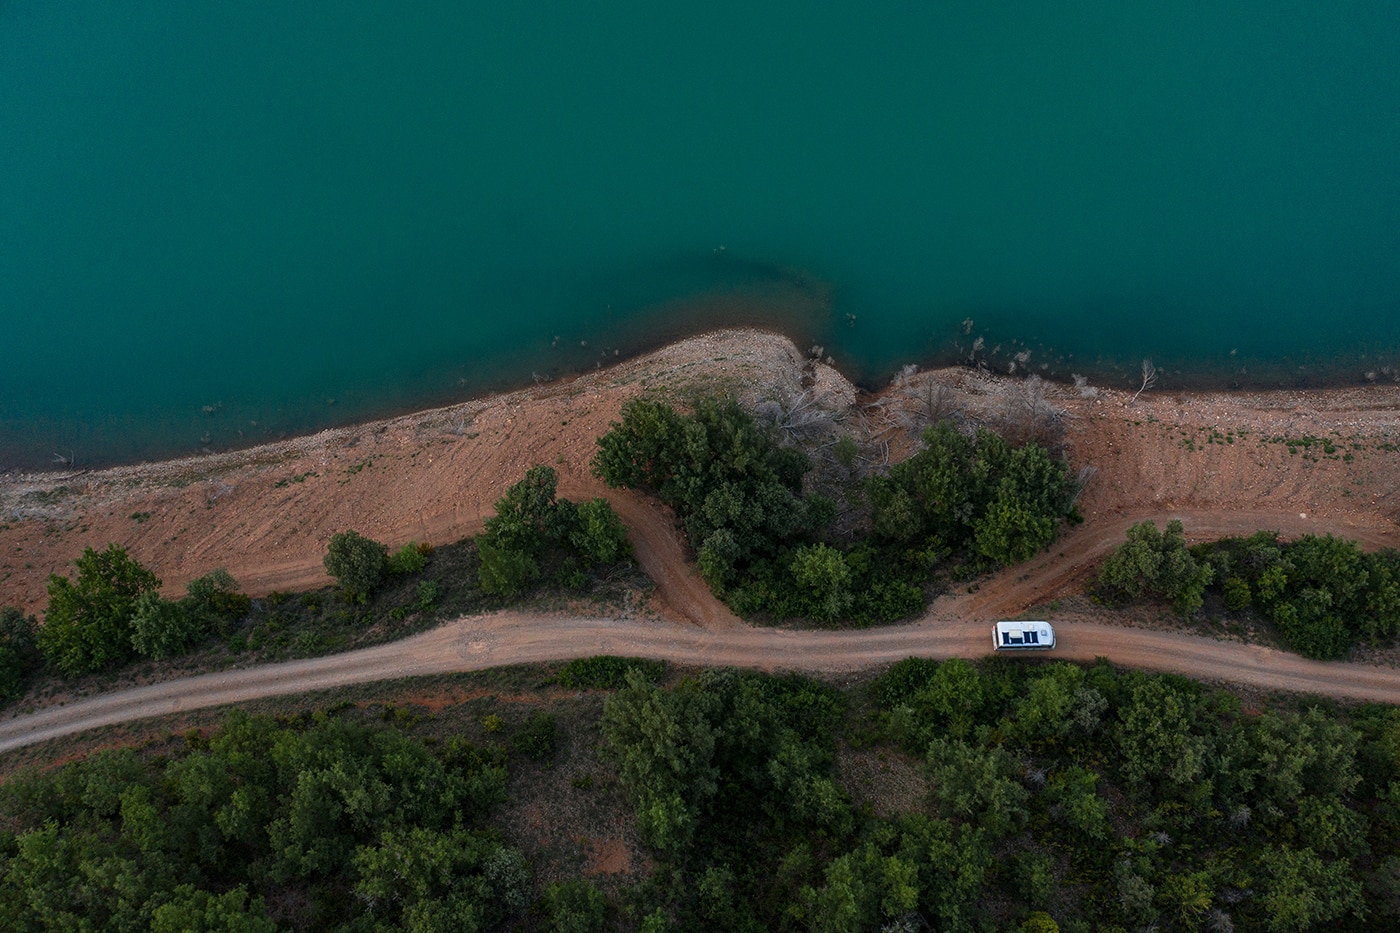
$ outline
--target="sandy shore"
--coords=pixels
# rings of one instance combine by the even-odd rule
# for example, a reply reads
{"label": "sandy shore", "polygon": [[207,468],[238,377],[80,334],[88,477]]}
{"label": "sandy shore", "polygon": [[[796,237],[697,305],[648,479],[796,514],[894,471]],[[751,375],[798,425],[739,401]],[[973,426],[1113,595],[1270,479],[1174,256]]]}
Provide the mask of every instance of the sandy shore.
{"label": "sandy shore", "polygon": [[1126,392],[1026,383],[964,368],[907,374],[879,394],[858,393],[835,369],[808,356],[784,337],[752,330],[727,330],[694,337],[609,369],[538,387],[231,453],[71,474],[0,476],[0,603],[41,610],[49,573],[67,573],[84,547],[120,543],[161,577],[168,592],[214,567],[226,567],[254,594],[319,585],[326,581],[320,560],[331,534],[353,528],[394,546],[412,540],[441,544],[477,531],[496,498],[534,463],[555,466],[565,496],[593,496],[603,489],[587,470],[596,440],[628,399],[653,391],[680,398],[690,391],[729,390],[774,412],[820,412],[814,431],[857,435],[870,461],[894,460],[913,449],[919,423],[935,407],[973,422],[1007,420],[1033,410],[1063,426],[1065,447],[1075,467],[1093,472],[1079,504],[1089,526],[1140,513],[1194,515],[1237,512],[1290,534],[1326,529],[1375,545],[1400,545],[1400,386],[1257,393],[1147,392],[1134,403]]}

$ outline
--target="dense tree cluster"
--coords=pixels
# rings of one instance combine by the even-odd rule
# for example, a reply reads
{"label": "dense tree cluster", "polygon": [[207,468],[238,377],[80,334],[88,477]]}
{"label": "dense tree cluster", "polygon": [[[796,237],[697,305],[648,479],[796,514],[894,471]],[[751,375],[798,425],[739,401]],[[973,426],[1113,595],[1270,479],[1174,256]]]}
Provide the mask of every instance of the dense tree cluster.
{"label": "dense tree cluster", "polygon": [[893,468],[889,475],[871,480],[874,531],[878,540],[928,552],[946,550],[958,553],[970,551],[975,562],[985,566],[1001,566],[1026,560],[1054,540],[1058,523],[1071,509],[1073,489],[1064,464],[1035,443],[1014,448],[994,432],[982,429],[972,437],[963,436],[951,423],[943,422],[925,430],[922,450]]}
{"label": "dense tree cluster", "polygon": [[529,873],[522,855],[482,828],[483,819],[504,799],[507,774],[500,755],[454,739],[437,753],[398,732],[329,718],[295,727],[235,713],[211,739],[174,760],[143,759],[131,750],[104,751],[48,774],[10,779],[0,791],[0,808],[10,828],[0,839],[0,926],[7,930],[124,931],[268,931],[283,929],[381,931],[486,930],[520,914],[529,900]]}
{"label": "dense tree cluster", "polygon": [[610,485],[649,489],[674,508],[697,555],[699,567],[713,591],[741,613],[863,623],[894,620],[922,608],[930,580],[950,556],[970,570],[1023,561],[1050,542],[1071,504],[1072,489],[1063,464],[1032,443],[1017,449],[987,430],[968,439],[947,423],[927,430],[922,451],[869,484],[874,533],[862,540],[838,546],[827,534],[836,509],[828,498],[802,494],[802,480],[810,464],[801,452],[781,446],[734,401],[704,398],[685,416],[663,402],[634,399],[600,442],[593,470]]}
{"label": "dense tree cluster", "polygon": [[1104,561],[1098,576],[1098,593],[1107,600],[1121,604],[1148,594],[1168,602],[1183,616],[1193,615],[1202,607],[1207,586],[1215,579],[1214,567],[1198,562],[1186,545],[1183,524],[1178,520],[1169,521],[1165,532],[1159,531],[1155,523],[1149,520],[1132,526],[1126,534],[1127,540]]}
{"label": "dense tree cluster", "polygon": [[629,905],[645,929],[843,931],[887,930],[1002,931],[1252,930],[1297,933],[1327,924],[1338,930],[1372,929],[1400,913],[1400,796],[1400,715],[1393,709],[1363,709],[1347,724],[1313,706],[1245,715],[1237,699],[1178,678],[1059,663],[1042,666],[910,660],[895,666],[873,686],[879,732],[923,765],[928,797],[902,800],[896,812],[878,816],[857,809],[833,772],[832,729],[843,719],[843,696],[809,681],[712,670],[666,690],[635,677],[606,704],[602,727],[636,807],[639,830],[658,858],[658,869]]}
{"label": "dense tree cluster", "polygon": [[641,912],[648,915],[657,909],[682,921],[678,929],[760,930],[769,928],[777,908],[770,872],[787,859],[804,866],[798,873],[789,869],[784,887],[816,865],[811,846],[821,839],[848,839],[857,815],[831,775],[835,730],[844,714],[845,700],[840,693],[800,677],[775,678],[721,669],[667,690],[651,684],[636,671],[604,707],[602,728],[622,778],[634,797],[639,833],[666,861]]}
{"label": "dense tree cluster", "polygon": [[160,597],[158,578],[119,546],[111,545],[101,553],[88,547],[77,561],[77,581],[54,574],[50,578],[44,623],[29,647],[37,647],[48,664],[69,677],[120,666],[135,656],[159,659],[185,653],[247,612],[250,602],[226,570],[218,569],[188,583],[186,597],[175,601]]}
{"label": "dense tree cluster", "polygon": [[1123,601],[1147,594],[1169,601],[1179,613],[1189,616],[1200,611],[1207,593],[1214,592],[1227,612],[1257,611],[1276,625],[1282,640],[1292,649],[1311,658],[1341,658],[1358,640],[1376,644],[1400,635],[1400,553],[1391,548],[1365,554],[1356,542],[1330,536],[1306,535],[1293,542],[1281,542],[1276,532],[1262,531],[1245,538],[1227,538],[1187,548],[1180,521],[1172,521],[1162,533],[1150,521],[1131,527],[1126,540],[1101,566],[1098,592],[1112,601]]}
{"label": "dense tree cluster", "polygon": [[876,686],[891,737],[927,761],[940,815],[978,827],[1000,851],[1019,850],[990,874],[1029,907],[1048,911],[1063,929],[1235,929],[1293,933],[1332,923],[1337,929],[1369,929],[1365,890],[1396,892],[1394,829],[1400,812],[1389,802],[1400,764],[1400,718],[1394,709],[1363,710],[1355,725],[1342,724],[1316,707],[1244,716],[1237,699],[1176,677],[1118,672],[1102,663],[1086,670],[1066,663],[1029,668],[994,662],[980,669],[961,661],[938,663],[912,659],[895,666]]}
{"label": "dense tree cluster", "polygon": [[612,564],[631,556],[631,546],[622,523],[607,501],[599,498],[579,504],[556,497],[557,476],[549,466],[535,466],[495,503],[495,515],[486,521],[484,531],[475,540],[480,557],[479,586],[487,593],[513,597],[546,576],[573,588],[581,587],[586,581],[585,572],[593,567]]}

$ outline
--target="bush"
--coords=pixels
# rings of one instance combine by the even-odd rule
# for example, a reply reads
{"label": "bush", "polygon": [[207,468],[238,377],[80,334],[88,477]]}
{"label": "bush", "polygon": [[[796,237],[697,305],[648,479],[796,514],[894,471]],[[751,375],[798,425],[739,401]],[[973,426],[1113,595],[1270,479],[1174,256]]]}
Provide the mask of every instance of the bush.
{"label": "bush", "polygon": [[206,634],[203,615],[188,605],[163,599],[155,591],[147,591],[137,598],[132,621],[131,642],[136,651],[147,658],[159,660],[184,654],[202,641]]}
{"label": "bush", "polygon": [[481,564],[478,571],[478,584],[483,591],[491,595],[514,596],[522,592],[540,577],[540,566],[529,553],[497,542],[483,535],[478,537],[477,546]]}
{"label": "bush", "polygon": [[25,615],[20,609],[12,606],[0,607],[0,704],[15,699],[23,693],[30,677],[43,663],[37,645],[38,624],[34,617]]}
{"label": "bush", "polygon": [[600,933],[606,928],[608,903],[605,896],[588,882],[581,880],[572,880],[553,884],[546,889],[542,904],[547,922],[547,928],[556,933]]}
{"label": "bush", "polygon": [[131,625],[137,599],[144,593],[157,591],[161,583],[152,572],[128,556],[124,548],[113,544],[101,553],[89,547],[75,563],[78,569],[77,581],[51,574],[48,586],[49,603],[45,615],[45,623],[38,635],[38,644],[46,659],[65,675],[71,677],[115,666],[128,660],[132,652]]}
{"label": "bush", "polygon": [[557,725],[555,717],[551,714],[534,710],[520,729],[511,739],[512,747],[533,760],[541,760],[552,755],[557,744]]}
{"label": "bush", "polygon": [[221,621],[235,621],[247,613],[251,604],[249,597],[241,593],[239,585],[227,570],[219,568],[193,580],[187,584],[186,608]]}
{"label": "bush", "polygon": [[1252,597],[1248,581],[1238,576],[1233,576],[1226,579],[1222,586],[1222,592],[1225,608],[1230,611],[1241,611],[1250,605]]}
{"label": "bush", "polygon": [[429,545],[410,542],[388,557],[387,568],[387,573],[391,575],[407,575],[421,572],[426,565],[428,554],[432,551]]}
{"label": "bush", "polygon": [[910,657],[896,663],[875,681],[873,688],[876,701],[882,709],[889,710],[908,702],[915,693],[929,686],[940,666],[937,660],[915,657]]}
{"label": "bush", "polygon": [[611,564],[631,556],[632,548],[627,536],[625,527],[606,499],[596,498],[577,507],[577,526],[570,535],[569,541],[588,564]]}
{"label": "bush", "polygon": [[351,530],[333,535],[323,562],[326,570],[343,588],[348,598],[362,602],[381,584],[388,570],[387,550],[385,546]]}
{"label": "bush", "polygon": [[665,662],[636,658],[629,658],[606,655],[571,660],[559,671],[558,678],[560,685],[570,689],[620,689],[625,683],[628,672],[636,669],[646,682],[657,683],[665,672]]}
{"label": "bush", "polygon": [[37,655],[38,647],[37,643],[38,623],[34,617],[25,615],[21,610],[13,606],[0,607],[0,644],[8,647],[22,655]]}
{"label": "bush", "polygon": [[843,615],[854,602],[850,591],[851,571],[841,552],[824,544],[795,549],[790,567],[807,615],[818,620],[831,621]]}

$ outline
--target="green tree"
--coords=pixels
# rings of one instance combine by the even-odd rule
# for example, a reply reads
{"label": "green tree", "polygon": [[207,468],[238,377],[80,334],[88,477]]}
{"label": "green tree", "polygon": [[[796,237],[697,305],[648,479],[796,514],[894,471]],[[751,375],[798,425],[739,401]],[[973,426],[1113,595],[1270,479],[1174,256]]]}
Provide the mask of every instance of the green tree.
{"label": "green tree", "polygon": [[1000,496],[988,506],[986,511],[974,524],[974,534],[977,550],[996,564],[1008,565],[1026,561],[1055,539],[1055,517],[1035,511],[1025,503],[1010,496]]}
{"label": "green tree", "polygon": [[88,547],[76,562],[78,573],[76,582],[51,574],[48,586],[49,603],[45,615],[45,623],[38,636],[38,644],[46,659],[61,672],[70,677],[114,666],[126,661],[132,653],[131,624],[137,598],[143,593],[159,590],[160,582],[152,572],[128,556],[124,548],[113,544],[100,553]]}
{"label": "green tree", "polygon": [[151,919],[150,933],[276,933],[277,925],[268,917],[262,897],[251,897],[243,884],[221,894],[215,894],[186,884],[175,888],[170,894],[170,899],[154,909]]}
{"label": "green tree", "polygon": [[387,573],[388,563],[387,550],[385,546],[352,530],[333,535],[323,560],[326,571],[339,583],[349,598],[363,602],[382,582]]}
{"label": "green tree", "polygon": [[1101,566],[1098,578],[1099,593],[1111,601],[1124,602],[1148,593],[1170,602],[1178,614],[1189,617],[1200,610],[1206,588],[1214,578],[1214,570],[1209,563],[1198,562],[1186,546],[1183,527],[1179,520],[1171,520],[1163,533],[1159,531],[1153,521],[1147,521],[1134,525],[1127,531],[1127,538]]}
{"label": "green tree", "polygon": [[600,933],[606,928],[608,908],[606,897],[588,882],[583,880],[573,880],[549,885],[542,900],[544,914],[550,929],[556,933]]}
{"label": "green tree", "polygon": [[1075,706],[1077,694],[1084,682],[1084,671],[1077,666],[1061,662],[1049,666],[1043,674],[1031,680],[1021,699],[1017,702],[1014,715],[1005,728],[1008,735],[1027,745],[1052,742],[1062,739],[1069,734],[1074,724],[1071,715]]}
{"label": "green tree", "polygon": [[1115,737],[1119,753],[1118,764],[1123,777],[1133,786],[1151,785],[1180,790],[1193,787],[1202,794],[1208,794],[1210,787],[1202,780],[1206,777],[1212,749],[1210,738],[1195,731],[1201,720],[1201,706],[1198,696],[1183,684],[1163,676],[1143,675],[1132,690],[1130,700],[1120,711]]}
{"label": "green tree", "polygon": [[354,857],[355,895],[372,915],[426,933],[442,929],[492,929],[522,909],[527,900],[528,873],[521,854],[488,836],[462,831],[441,832],[419,826],[403,830],[385,830],[373,845],[359,846]]}
{"label": "green tree", "polygon": [[578,526],[570,537],[570,542],[589,564],[612,564],[631,556],[632,548],[623,523],[606,499],[596,498],[587,502],[580,503],[577,510]]}
{"label": "green tree", "polygon": [[1376,643],[1400,634],[1400,552],[1390,547],[1369,555],[1367,559],[1368,584],[1365,597],[1365,605],[1356,628],[1360,635],[1372,643]]}
{"label": "green tree", "polygon": [[939,664],[912,658],[895,666],[887,677],[901,673],[900,668],[908,665],[910,675],[921,668],[932,671],[926,679],[911,677],[905,689],[895,693],[886,686],[880,691],[888,696],[881,701],[890,709],[891,729],[897,740],[913,753],[925,755],[931,738],[940,733],[964,740],[970,735],[985,702],[981,676],[972,664],[962,659],[954,658]]}
{"label": "green tree", "polygon": [[935,798],[949,814],[976,821],[994,836],[1002,836],[1026,822],[1025,804],[1029,796],[1025,788],[1013,778],[1017,768],[1009,753],[999,748],[984,749],[956,739],[935,738],[929,745],[928,760]]}
{"label": "green tree", "polygon": [[824,621],[832,621],[843,615],[853,603],[853,597],[850,591],[851,572],[841,552],[824,544],[817,544],[796,549],[793,553],[791,571],[805,598],[808,613],[814,618]]}
{"label": "green tree", "polygon": [[1265,927],[1273,933],[1301,933],[1361,911],[1360,885],[1350,873],[1348,863],[1339,860],[1326,865],[1311,849],[1291,849],[1279,847],[1265,850],[1259,860],[1262,903]]}
{"label": "green tree", "polygon": [[21,695],[26,688],[29,678],[43,663],[37,644],[38,623],[34,617],[25,615],[20,609],[12,606],[0,607],[0,704]]}
{"label": "green tree", "polygon": [[663,850],[685,849],[696,831],[700,810],[718,790],[719,769],[715,766],[716,732],[711,722],[716,700],[693,685],[669,692],[647,682],[639,670],[628,672],[626,686],[605,700],[601,731],[618,761],[620,774],[638,802],[638,829],[649,844]]}
{"label": "green tree", "polygon": [[1062,823],[1089,840],[1100,841],[1109,836],[1108,811],[1107,801],[1096,792],[1100,775],[1076,765],[1072,765],[1052,776],[1046,788],[1046,800],[1050,804],[1052,814]]}

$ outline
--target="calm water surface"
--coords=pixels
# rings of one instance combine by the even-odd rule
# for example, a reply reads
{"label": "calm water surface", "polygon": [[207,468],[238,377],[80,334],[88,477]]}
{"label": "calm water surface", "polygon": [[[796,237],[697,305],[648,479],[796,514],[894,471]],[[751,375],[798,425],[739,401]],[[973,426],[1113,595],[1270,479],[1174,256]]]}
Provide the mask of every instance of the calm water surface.
{"label": "calm water surface", "polygon": [[595,363],[665,336],[719,321],[763,321],[820,342],[852,372],[874,381],[901,363],[966,356],[978,336],[998,367],[1028,348],[1030,368],[1127,384],[1145,355],[1167,371],[1162,384],[1386,379],[1400,348],[1400,10],[1394,2],[898,2],[839,10],[792,2],[602,4],[414,2],[0,0],[0,467],[44,464],[72,452],[86,465],[227,447],[454,398]]}

